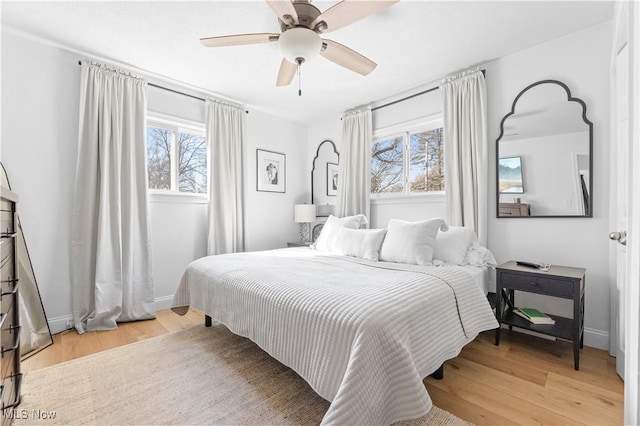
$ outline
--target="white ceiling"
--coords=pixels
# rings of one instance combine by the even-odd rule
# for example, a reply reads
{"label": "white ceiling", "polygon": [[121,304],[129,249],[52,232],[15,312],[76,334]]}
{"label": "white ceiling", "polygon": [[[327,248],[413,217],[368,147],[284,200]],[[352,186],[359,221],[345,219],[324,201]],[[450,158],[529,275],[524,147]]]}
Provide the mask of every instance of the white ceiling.
{"label": "white ceiling", "polygon": [[[613,2],[575,1],[559,2],[501,1],[493,2],[471,1],[418,1],[404,0],[375,15],[323,36],[346,45],[377,62],[379,66],[366,78],[320,58],[303,66],[302,79],[303,96],[298,98],[296,79],[290,87],[276,88],[275,83],[281,57],[276,43],[218,48],[205,48],[198,42],[201,37],[258,32],[280,32],[277,19],[265,1],[106,1],[100,2],[78,1],[15,2],[3,0],[2,5],[2,24],[103,59],[125,64],[182,82],[296,121],[307,123],[354,107],[383,99],[439,79],[446,75],[526,48],[610,19],[613,14]],[[320,10],[325,10],[337,1],[313,1]]]}

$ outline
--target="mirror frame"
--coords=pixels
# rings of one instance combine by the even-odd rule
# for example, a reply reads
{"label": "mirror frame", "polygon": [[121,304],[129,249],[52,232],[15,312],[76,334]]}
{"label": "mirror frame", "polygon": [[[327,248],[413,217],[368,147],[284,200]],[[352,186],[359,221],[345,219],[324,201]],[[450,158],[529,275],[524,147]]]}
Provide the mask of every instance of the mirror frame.
{"label": "mirror frame", "polygon": [[318,210],[318,205],[315,201],[314,194],[314,173],[316,169],[316,159],[317,161],[322,147],[326,143],[330,143],[333,148],[334,153],[338,156],[338,164],[340,159],[340,155],[336,148],[336,147],[333,141],[328,139],[324,139],[318,146],[315,157],[312,161],[311,180],[311,203],[316,205],[316,209],[318,213],[315,215],[318,217],[327,217],[330,215],[321,213],[319,209]]}
{"label": "mirror frame", "polygon": [[[500,219],[511,218],[529,218],[533,219],[542,218],[593,218],[593,123],[587,118],[586,111],[586,105],[583,100],[572,96],[570,90],[567,85],[560,81],[551,79],[546,79],[531,84],[523,89],[515,98],[512,104],[510,112],[503,117],[500,124],[500,132],[496,142],[496,156],[495,161],[496,179],[495,191],[496,197],[496,218]],[[498,167],[500,156],[499,144],[504,134],[504,123],[510,116],[514,115],[517,102],[527,91],[541,84],[555,84],[561,87],[565,90],[568,102],[576,102],[582,106],[582,119],[588,125],[589,131],[589,209],[588,214],[582,215],[550,215],[528,216],[500,216],[500,199]]]}

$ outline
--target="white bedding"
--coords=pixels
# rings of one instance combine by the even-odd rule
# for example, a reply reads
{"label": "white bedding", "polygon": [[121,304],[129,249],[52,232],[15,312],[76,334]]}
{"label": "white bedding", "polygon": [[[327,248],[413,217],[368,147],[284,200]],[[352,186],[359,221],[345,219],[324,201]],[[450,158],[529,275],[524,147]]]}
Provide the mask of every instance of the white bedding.
{"label": "white bedding", "polygon": [[490,272],[488,267],[480,267],[468,265],[460,266],[460,267],[470,274],[472,278],[478,287],[482,290],[485,295],[491,292],[495,292],[495,284],[491,278]]}
{"label": "white bedding", "polygon": [[425,415],[433,405],[421,380],[436,370],[446,360],[452,358],[481,331],[492,329],[498,325],[483,292],[463,268],[419,266],[370,261],[343,256],[327,255],[312,250],[291,248],[271,251],[205,257],[195,261],[185,271],[174,297],[173,310],[184,315],[189,306],[200,310],[226,325],[234,333],[250,338],[271,355],[303,377],[320,396],[331,402],[322,424],[388,424]]}

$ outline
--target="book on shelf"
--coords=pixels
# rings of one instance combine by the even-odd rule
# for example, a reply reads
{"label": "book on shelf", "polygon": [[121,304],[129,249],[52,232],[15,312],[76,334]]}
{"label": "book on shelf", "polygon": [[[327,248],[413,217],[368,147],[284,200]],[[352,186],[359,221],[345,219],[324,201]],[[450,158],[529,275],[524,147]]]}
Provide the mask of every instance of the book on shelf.
{"label": "book on shelf", "polygon": [[512,311],[516,314],[524,318],[533,324],[552,325],[556,322],[552,318],[536,309],[532,308],[516,308]]}

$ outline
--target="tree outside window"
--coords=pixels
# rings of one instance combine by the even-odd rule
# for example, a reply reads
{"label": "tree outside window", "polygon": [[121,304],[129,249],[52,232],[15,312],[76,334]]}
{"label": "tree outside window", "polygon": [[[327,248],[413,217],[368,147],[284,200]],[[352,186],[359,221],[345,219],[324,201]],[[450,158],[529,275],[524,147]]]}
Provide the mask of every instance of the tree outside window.
{"label": "tree outside window", "polygon": [[173,191],[185,193],[206,194],[208,189],[207,143],[203,134],[194,130],[186,130],[179,127],[161,124],[151,123],[146,128],[148,176],[148,184],[150,189]]}
{"label": "tree outside window", "polygon": [[425,192],[444,191],[444,154],[443,147],[444,141],[442,128],[441,128],[410,134],[410,160],[409,179],[411,192]]}
{"label": "tree outside window", "polygon": [[374,139],[371,151],[371,195],[405,195],[444,191],[444,134],[441,125],[415,131],[406,131],[396,135]]}

